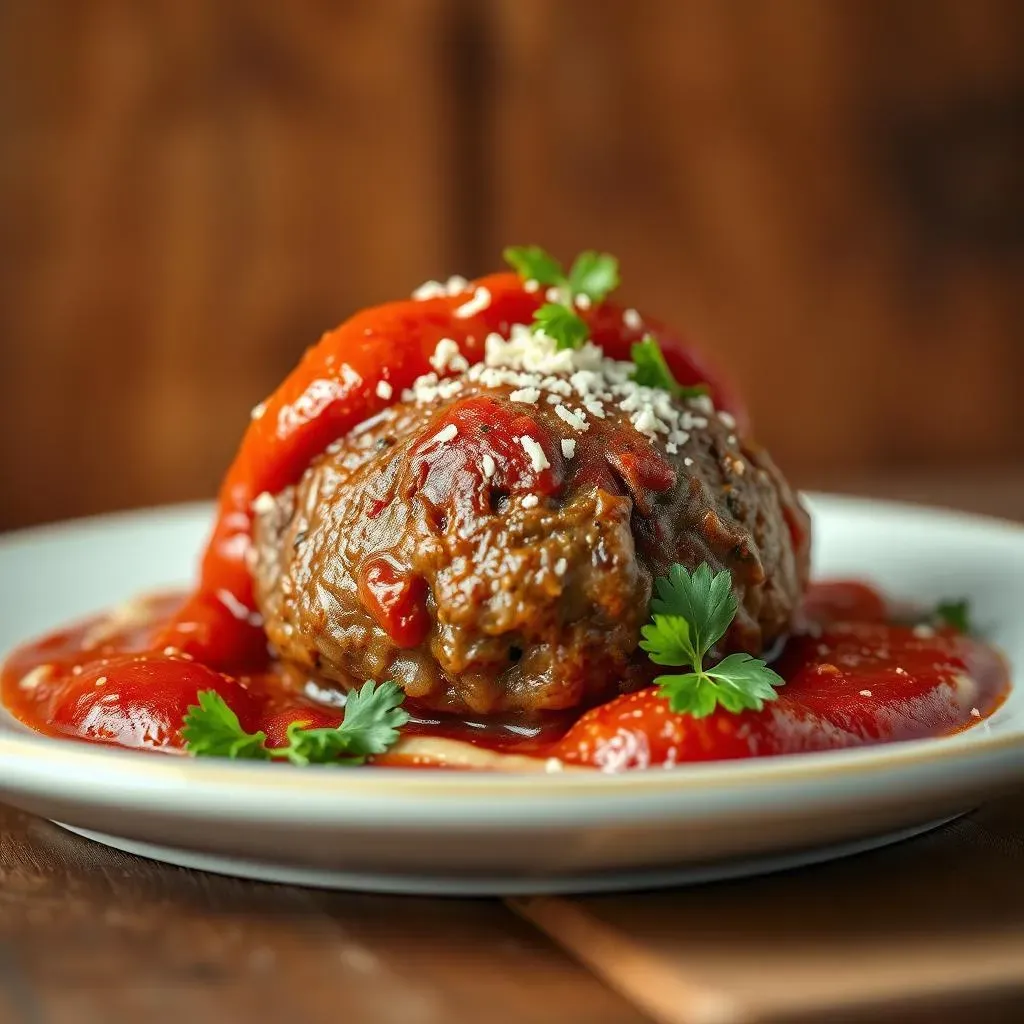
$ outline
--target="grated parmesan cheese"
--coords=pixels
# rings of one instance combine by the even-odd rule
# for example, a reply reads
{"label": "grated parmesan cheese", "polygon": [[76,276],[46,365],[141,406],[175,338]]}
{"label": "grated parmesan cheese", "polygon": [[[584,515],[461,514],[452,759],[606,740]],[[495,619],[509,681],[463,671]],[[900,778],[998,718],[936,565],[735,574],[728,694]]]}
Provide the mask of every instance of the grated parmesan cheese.
{"label": "grated parmesan cheese", "polygon": [[490,480],[495,474],[497,467],[494,459],[489,453],[485,453],[482,457],[481,463],[484,479]]}
{"label": "grated parmesan cheese", "polygon": [[476,315],[484,311],[490,306],[491,300],[491,292],[485,287],[481,286],[476,288],[472,298],[457,308],[454,312],[455,317],[461,319],[465,319]]}
{"label": "grated parmesan cheese", "polygon": [[454,439],[458,433],[458,427],[454,424],[448,424],[437,433],[431,440],[426,443],[425,447],[436,445],[443,445]]}
{"label": "grated parmesan cheese", "polygon": [[417,301],[424,301],[436,298],[445,297],[447,293],[445,285],[438,281],[432,280],[428,280],[416,288],[412,293],[411,297]]}
{"label": "grated parmesan cheese", "polygon": [[578,413],[561,404],[555,406],[554,411],[562,420],[579,432],[584,432],[589,429],[589,425],[585,419]]}
{"label": "grated parmesan cheese", "polygon": [[574,458],[577,443],[574,439],[563,439],[561,442],[561,448],[564,458]]}
{"label": "grated parmesan cheese", "polygon": [[270,492],[264,491],[257,496],[252,505],[253,511],[258,515],[263,515],[274,511],[276,504],[274,497]]}
{"label": "grated parmesan cheese", "polygon": [[[550,405],[559,418],[579,433],[589,430],[588,417],[604,419],[612,408],[627,414],[635,430],[653,442],[665,443],[667,452],[674,454],[691,439],[691,431],[705,429],[716,410],[706,394],[679,401],[663,390],[634,382],[635,364],[612,359],[590,341],[575,349],[559,349],[554,340],[524,324],[510,325],[507,337],[495,332],[485,336],[483,361],[470,366],[453,339],[441,339],[430,361],[434,372],[423,375],[403,392],[403,400],[426,404],[455,396],[468,384],[488,389],[508,388],[512,402]],[[737,443],[735,436],[730,434],[730,444]],[[475,292],[471,304],[479,299]],[[684,463],[692,467],[692,458]]]}
{"label": "grated parmesan cheese", "polygon": [[518,439],[521,445],[530,459],[532,468],[537,472],[539,472],[550,467],[550,464],[541,445],[533,438],[527,435],[523,435]]}
{"label": "grated parmesan cheese", "polygon": [[454,372],[465,372],[468,368],[468,362],[461,353],[457,342],[449,338],[443,338],[438,343],[429,361],[438,375],[450,369]]}
{"label": "grated parmesan cheese", "polygon": [[527,404],[536,404],[541,394],[540,390],[536,387],[526,387],[510,393],[509,398],[512,402]]}
{"label": "grated parmesan cheese", "polygon": [[382,380],[377,383],[376,390],[375,388],[377,396],[385,400],[387,400],[391,398],[393,394],[393,389],[391,384],[386,381]]}

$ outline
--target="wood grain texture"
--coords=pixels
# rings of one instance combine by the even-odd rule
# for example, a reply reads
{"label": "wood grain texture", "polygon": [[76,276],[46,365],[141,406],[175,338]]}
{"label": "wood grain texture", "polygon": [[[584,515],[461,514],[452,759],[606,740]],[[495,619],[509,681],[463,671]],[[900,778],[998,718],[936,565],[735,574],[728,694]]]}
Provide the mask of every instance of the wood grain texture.
{"label": "wood grain texture", "polygon": [[777,875],[666,892],[572,899],[543,897],[510,901],[526,919],[539,926],[662,1024],[752,1024],[800,1020],[914,1022],[1018,1020],[1024,1006],[1024,799],[1004,800],[927,835],[876,852]]}
{"label": "wood grain texture", "polygon": [[737,375],[749,397],[761,438],[793,474],[916,463],[950,464],[1005,459],[1020,467],[1024,456],[1024,412],[1017,396],[1024,368],[1024,57],[1024,8],[1010,0],[907,0],[748,2],[647,0],[639,4],[500,0],[492,36],[499,45],[493,241],[535,239],[566,255],[585,243],[618,253],[624,263],[626,297],[693,331]]}
{"label": "wood grain texture", "polygon": [[104,848],[33,817],[0,806],[0,1022],[10,1024],[119,1024],[143,1020],[160,1024],[220,1024],[225,1021],[345,1021],[381,1024],[450,1024],[457,1021],[486,1021],[495,1024],[643,1024],[646,1018],[495,901],[363,896],[253,883],[174,868]]}
{"label": "wood grain texture", "polygon": [[608,247],[624,260],[626,298],[683,325],[731,368],[749,394],[759,433],[797,482],[886,467],[1004,465],[1024,475],[1024,344],[1024,8],[1014,0],[794,0],[788,2],[521,0],[299,0],[283,5],[264,0],[10,1],[0,6],[0,528],[105,509],[211,495],[254,405],[322,332],[360,306],[403,294],[424,278],[491,269],[506,241],[539,241],[566,257],[586,246]]}
{"label": "wood grain texture", "polygon": [[190,0],[101,0],[88,4],[15,0],[0,7],[0,430],[2,440],[0,527],[36,519],[212,494],[247,421],[247,414],[316,338],[359,306],[407,292],[425,278],[455,267],[451,250],[446,42],[440,2],[420,0],[276,3]]}

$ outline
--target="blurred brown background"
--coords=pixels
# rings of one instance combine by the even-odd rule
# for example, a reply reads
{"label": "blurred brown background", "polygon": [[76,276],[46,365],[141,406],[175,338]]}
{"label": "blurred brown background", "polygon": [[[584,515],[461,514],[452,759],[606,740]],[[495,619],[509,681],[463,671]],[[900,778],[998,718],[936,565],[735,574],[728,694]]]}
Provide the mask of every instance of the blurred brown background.
{"label": "blurred brown background", "polygon": [[506,242],[540,242],[566,259],[583,247],[608,248],[623,260],[626,299],[685,326],[736,373],[748,394],[760,435],[799,483],[856,488],[861,479],[1024,478],[1024,8],[1018,0],[497,0],[292,0],[286,3],[240,0],[5,0],[0,18],[0,527],[212,494],[253,406],[318,335],[357,307],[407,293],[426,278],[491,269]]}

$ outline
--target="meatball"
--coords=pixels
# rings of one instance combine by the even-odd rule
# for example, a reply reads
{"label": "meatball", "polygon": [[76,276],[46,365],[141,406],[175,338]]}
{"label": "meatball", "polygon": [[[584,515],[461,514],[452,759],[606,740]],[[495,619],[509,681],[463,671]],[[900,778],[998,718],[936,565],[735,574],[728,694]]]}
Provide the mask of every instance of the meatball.
{"label": "meatball", "polygon": [[653,434],[629,402],[573,402],[562,387],[549,392],[472,374],[421,389],[324,451],[293,487],[257,500],[252,561],[256,597],[270,641],[281,657],[345,689],[365,679],[394,679],[419,708],[457,713],[541,712],[581,707],[648,684],[658,671],[637,648],[656,577],[675,562],[729,570],[740,609],[720,649],[760,653],[785,635],[808,578],[809,523],[806,514],[764,450],[738,438],[728,414],[716,414],[706,398],[658,398],[662,416],[672,413],[672,431]]}

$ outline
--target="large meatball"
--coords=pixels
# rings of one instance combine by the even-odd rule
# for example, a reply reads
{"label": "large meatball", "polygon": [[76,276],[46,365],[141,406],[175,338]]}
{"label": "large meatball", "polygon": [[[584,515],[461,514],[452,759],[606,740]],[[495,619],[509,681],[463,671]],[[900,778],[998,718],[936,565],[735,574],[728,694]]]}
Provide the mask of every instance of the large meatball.
{"label": "large meatball", "polygon": [[282,657],[346,688],[365,679],[394,678],[421,708],[460,712],[542,711],[586,705],[649,683],[656,670],[637,648],[655,578],[675,562],[729,570],[740,610],[721,648],[759,653],[785,634],[808,577],[808,517],[765,452],[737,437],[730,417],[715,413],[706,398],[675,399],[660,391],[651,410],[644,404],[652,390],[603,383],[604,392],[580,377],[548,375],[534,388],[515,373],[474,369],[457,379],[431,382],[323,453],[294,487],[257,501],[253,566],[257,598],[269,639]]}

